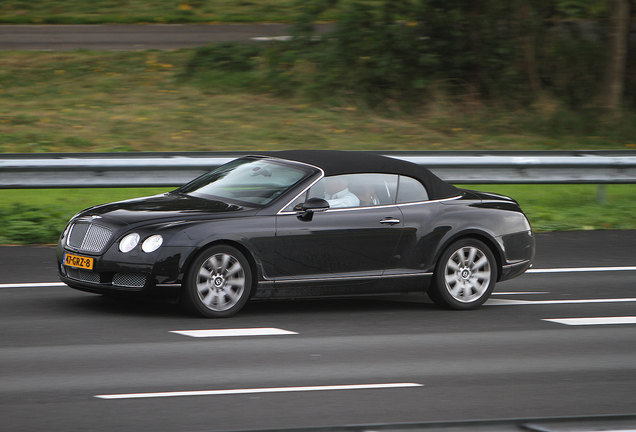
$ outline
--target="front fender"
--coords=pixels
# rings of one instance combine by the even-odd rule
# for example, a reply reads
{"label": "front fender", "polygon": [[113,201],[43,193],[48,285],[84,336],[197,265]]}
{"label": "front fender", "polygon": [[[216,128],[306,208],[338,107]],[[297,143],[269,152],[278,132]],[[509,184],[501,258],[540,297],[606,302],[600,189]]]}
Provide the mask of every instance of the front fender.
{"label": "front fender", "polygon": [[275,255],[275,216],[264,216],[255,217],[222,219],[209,221],[190,226],[183,231],[189,242],[193,247],[191,253],[184,260],[181,266],[183,273],[201,250],[215,244],[223,243],[235,246],[244,253],[256,270],[256,280],[266,280],[269,273],[273,270]]}

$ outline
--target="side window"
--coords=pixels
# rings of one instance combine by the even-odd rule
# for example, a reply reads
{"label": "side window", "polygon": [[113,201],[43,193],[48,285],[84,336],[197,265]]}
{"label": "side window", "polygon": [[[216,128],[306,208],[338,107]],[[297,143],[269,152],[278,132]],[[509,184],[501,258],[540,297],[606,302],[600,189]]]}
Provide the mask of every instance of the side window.
{"label": "side window", "polygon": [[410,177],[400,176],[399,181],[397,197],[397,203],[405,203],[426,201],[429,199],[426,188],[417,180]]}
{"label": "side window", "polygon": [[395,204],[398,186],[398,176],[390,174],[363,173],[365,174],[353,174],[325,177],[315,184],[308,192],[301,195],[284,209],[285,212],[297,211],[297,207],[308,199],[315,197],[325,199],[330,203],[330,208],[348,208]]}
{"label": "side window", "polygon": [[305,202],[307,198],[307,192],[304,192],[297,198],[293,201],[286,207],[282,210],[285,212],[293,212],[297,211],[301,204]]}
{"label": "side window", "polygon": [[357,207],[361,205],[358,196],[351,191],[350,187],[355,181],[356,175],[341,175],[337,176],[324,177],[309,190],[308,198],[316,197],[326,199],[329,203],[331,208],[344,208]]}
{"label": "side window", "polygon": [[394,204],[396,200],[396,196],[398,180],[398,176],[389,174],[357,174],[352,176],[350,183],[349,188],[359,198],[361,206],[388,205]]}
{"label": "side window", "polygon": [[365,173],[366,174],[353,174],[325,177],[310,189],[307,198],[316,197],[326,199],[330,204],[330,208],[343,208],[358,207],[393,204],[395,203],[397,187],[398,175]]}

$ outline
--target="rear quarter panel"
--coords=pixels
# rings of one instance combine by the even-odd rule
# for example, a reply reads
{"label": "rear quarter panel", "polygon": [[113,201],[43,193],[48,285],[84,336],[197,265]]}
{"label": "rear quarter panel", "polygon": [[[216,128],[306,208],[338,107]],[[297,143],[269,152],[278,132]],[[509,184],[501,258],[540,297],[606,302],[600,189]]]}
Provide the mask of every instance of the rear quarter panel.
{"label": "rear quarter panel", "polygon": [[463,198],[399,206],[403,213],[405,225],[404,232],[395,255],[399,260],[395,259],[391,266],[395,269],[400,266],[410,269],[433,272],[439,256],[452,242],[465,237],[471,237],[481,240],[491,248],[497,259],[501,277],[501,267],[526,260],[531,261],[534,254],[534,239],[529,222],[518,206],[512,201],[483,200],[471,194],[466,194]]}

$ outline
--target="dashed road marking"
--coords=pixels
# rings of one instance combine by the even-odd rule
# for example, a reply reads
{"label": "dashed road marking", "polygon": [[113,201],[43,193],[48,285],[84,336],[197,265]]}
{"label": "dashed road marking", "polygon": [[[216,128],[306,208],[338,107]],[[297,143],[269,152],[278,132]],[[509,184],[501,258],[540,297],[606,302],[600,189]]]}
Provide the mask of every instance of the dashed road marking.
{"label": "dashed road marking", "polygon": [[556,323],[574,326],[591,325],[600,325],[623,324],[636,324],[636,316],[624,316],[622,317],[600,317],[578,318],[571,318],[549,319],[541,319],[544,321],[554,322]]}
{"label": "dashed road marking", "polygon": [[258,41],[290,41],[294,38],[291,36],[274,36],[270,37],[254,37],[250,38],[251,40]]}
{"label": "dashed road marking", "polygon": [[4,284],[0,284],[0,289],[5,288],[30,288],[51,287],[55,287],[68,286],[61,282],[50,282],[48,283],[24,283]]}
{"label": "dashed road marking", "polygon": [[604,303],[623,303],[636,302],[636,298],[610,298],[606,299],[583,299],[561,300],[536,300],[532,301],[526,300],[491,299],[489,299],[485,304],[486,306],[521,305],[541,305],[564,304],[581,304]]}
{"label": "dashed road marking", "polygon": [[161,392],[155,393],[105,394],[107,395],[95,395],[96,398],[105,399],[123,399],[146,398],[189,396],[227,395],[248,394],[294,392],[329,391],[340,390],[351,390],[378,389],[397,388],[422,387],[424,384],[414,383],[384,383],[382,384],[335,385],[329,386],[282,387],[270,388],[237,389],[221,390],[193,391]]}
{"label": "dashed road marking", "polygon": [[490,295],[538,295],[549,294],[549,292],[524,292],[520,291],[518,292],[494,292]]}
{"label": "dashed road marking", "polygon": [[620,267],[591,267],[569,268],[562,268],[540,269],[536,269],[532,268],[527,270],[526,273],[536,274],[539,273],[562,273],[585,272],[600,272],[623,271],[636,271],[636,266],[622,266]]}
{"label": "dashed road marking", "polygon": [[298,334],[299,333],[291,331],[275,328],[244,328],[242,329],[219,329],[197,330],[191,330],[171,331],[169,332],[197,338],[222,337],[253,336],[287,335]]}

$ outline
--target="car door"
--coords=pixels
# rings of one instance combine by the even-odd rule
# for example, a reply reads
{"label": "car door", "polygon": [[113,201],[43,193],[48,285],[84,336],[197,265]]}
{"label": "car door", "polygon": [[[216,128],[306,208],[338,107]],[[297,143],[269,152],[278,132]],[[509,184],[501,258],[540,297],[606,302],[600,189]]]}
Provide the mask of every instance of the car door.
{"label": "car door", "polygon": [[397,194],[397,204],[403,215],[403,233],[395,254],[400,259],[392,260],[385,272],[385,276],[398,275],[423,275],[432,273],[434,265],[434,257],[440,242],[447,234],[452,227],[451,221],[439,220],[443,213],[443,205],[438,201],[431,201],[425,186],[415,179],[407,176],[400,176]]}
{"label": "car door", "polygon": [[[394,254],[402,233],[402,213],[394,203],[398,176],[383,174],[356,174],[352,175],[327,177],[277,215],[276,226],[277,274],[275,279],[279,282],[332,280],[337,278],[340,283],[352,283],[369,281],[380,277]],[[312,213],[311,217],[304,217],[293,207],[311,197],[327,197],[333,206],[325,211]],[[327,193],[330,181],[342,181],[344,176],[350,192],[331,194]],[[354,191],[357,198],[348,199]]]}

